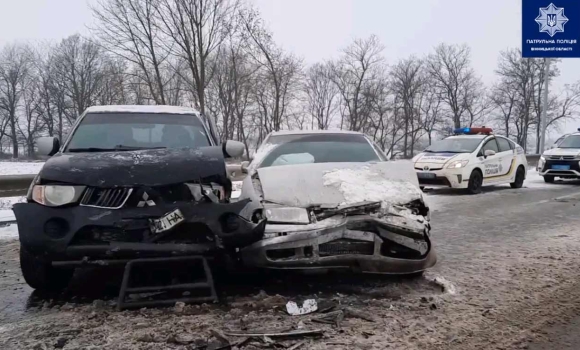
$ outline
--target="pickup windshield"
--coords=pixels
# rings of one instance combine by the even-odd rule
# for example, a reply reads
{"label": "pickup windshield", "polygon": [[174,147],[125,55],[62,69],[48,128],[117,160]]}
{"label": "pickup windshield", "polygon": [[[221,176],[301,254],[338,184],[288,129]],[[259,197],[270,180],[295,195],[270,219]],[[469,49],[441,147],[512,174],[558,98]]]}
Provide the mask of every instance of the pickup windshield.
{"label": "pickup windshield", "polygon": [[196,115],[189,115],[153,113],[148,114],[138,113],[93,113],[85,116],[71,138],[65,152],[91,152],[126,151],[144,149],[171,148],[195,148],[211,145],[202,123]]}
{"label": "pickup windshield", "polygon": [[580,136],[576,135],[571,135],[562,140],[558,146],[560,148],[568,148],[579,149],[580,147]]}

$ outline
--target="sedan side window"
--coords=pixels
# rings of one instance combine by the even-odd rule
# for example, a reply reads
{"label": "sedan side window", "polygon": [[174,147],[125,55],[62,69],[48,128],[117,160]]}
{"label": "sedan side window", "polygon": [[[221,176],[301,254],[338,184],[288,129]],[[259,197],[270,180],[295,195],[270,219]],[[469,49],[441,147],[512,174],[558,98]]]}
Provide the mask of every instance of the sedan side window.
{"label": "sedan side window", "polygon": [[499,151],[497,143],[495,139],[495,138],[488,140],[482,148],[481,152],[479,153],[484,154],[486,150],[492,150],[496,152],[497,153],[499,153]]}
{"label": "sedan side window", "polygon": [[510,146],[512,145],[511,144],[507,139],[500,137],[496,137],[496,139],[498,143],[500,151],[501,152],[507,152],[512,150],[514,148]]}

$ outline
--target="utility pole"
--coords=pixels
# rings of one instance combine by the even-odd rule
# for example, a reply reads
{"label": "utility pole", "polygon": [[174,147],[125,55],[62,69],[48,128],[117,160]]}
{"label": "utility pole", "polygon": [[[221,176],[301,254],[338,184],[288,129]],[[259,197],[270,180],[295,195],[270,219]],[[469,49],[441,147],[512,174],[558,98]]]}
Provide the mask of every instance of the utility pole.
{"label": "utility pole", "polygon": [[547,122],[548,97],[549,81],[549,74],[550,58],[544,58],[545,62],[544,67],[544,85],[542,106],[541,115],[541,130],[540,147],[539,152],[541,155],[544,151],[546,134]]}

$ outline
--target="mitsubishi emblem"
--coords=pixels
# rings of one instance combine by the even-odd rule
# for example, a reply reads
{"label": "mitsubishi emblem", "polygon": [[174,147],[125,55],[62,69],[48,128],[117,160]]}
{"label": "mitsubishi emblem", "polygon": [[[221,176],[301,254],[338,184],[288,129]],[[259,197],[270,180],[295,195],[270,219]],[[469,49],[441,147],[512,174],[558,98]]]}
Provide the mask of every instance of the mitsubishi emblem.
{"label": "mitsubishi emblem", "polygon": [[147,192],[143,192],[142,199],[142,200],[138,202],[137,207],[142,208],[140,207],[151,206],[156,206],[156,203],[152,200],[149,199],[149,194],[148,196]]}
{"label": "mitsubishi emblem", "polygon": [[562,156],[561,155],[560,160],[564,160],[564,157]]}

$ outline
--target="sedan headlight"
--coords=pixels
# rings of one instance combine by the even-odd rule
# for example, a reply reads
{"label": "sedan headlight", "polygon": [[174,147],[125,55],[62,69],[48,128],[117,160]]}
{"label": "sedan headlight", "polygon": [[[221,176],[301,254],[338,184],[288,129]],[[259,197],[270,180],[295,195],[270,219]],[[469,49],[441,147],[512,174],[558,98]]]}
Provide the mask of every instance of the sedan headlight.
{"label": "sedan headlight", "polygon": [[291,207],[273,207],[269,208],[265,208],[264,212],[268,223],[279,224],[299,224],[306,225],[310,223],[310,219],[307,210],[303,208]]}
{"label": "sedan headlight", "polygon": [[447,167],[447,169],[456,169],[464,167],[468,164],[469,161],[467,160],[457,160],[459,161],[454,161],[450,163]]}
{"label": "sedan headlight", "polygon": [[35,185],[32,190],[32,198],[35,202],[46,206],[57,207],[69,204],[76,203],[79,199],[86,187],[84,186],[52,185]]}

